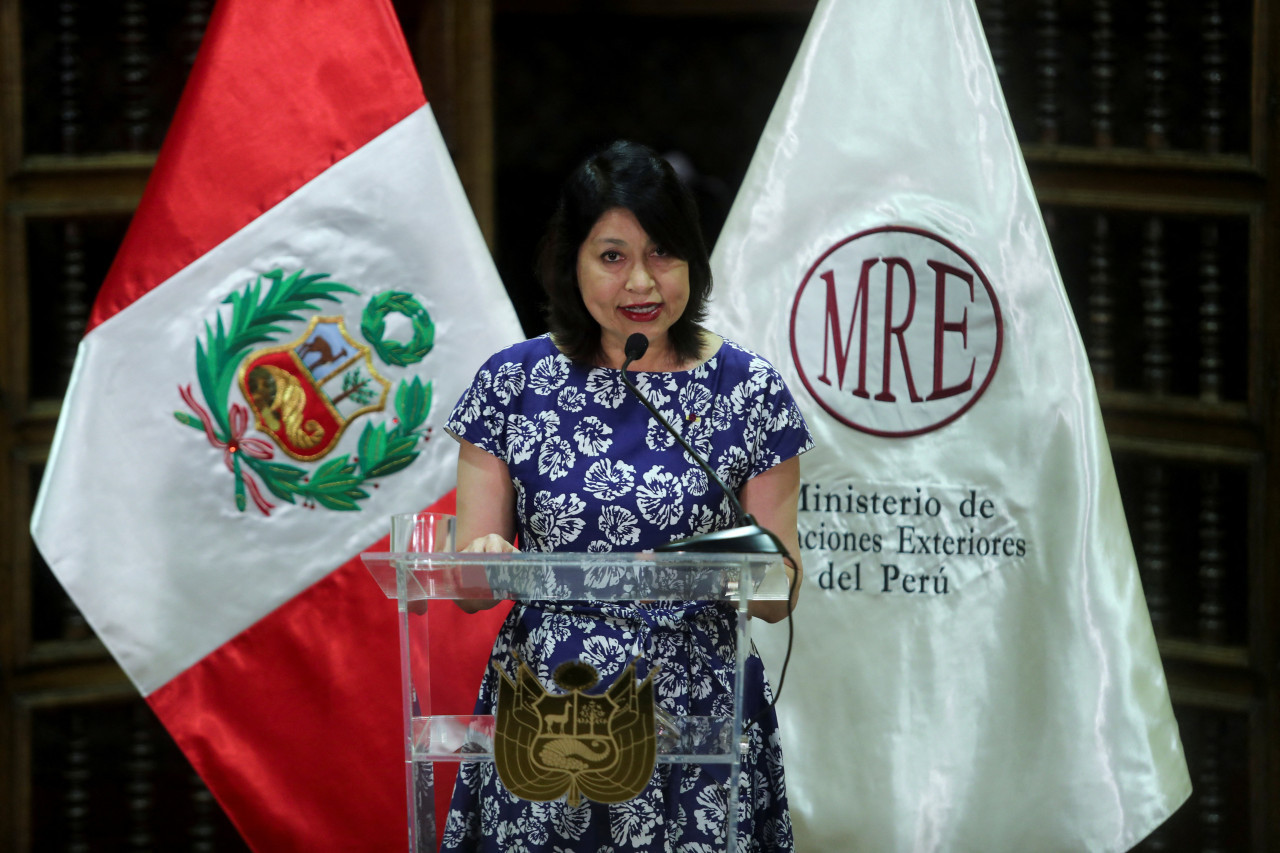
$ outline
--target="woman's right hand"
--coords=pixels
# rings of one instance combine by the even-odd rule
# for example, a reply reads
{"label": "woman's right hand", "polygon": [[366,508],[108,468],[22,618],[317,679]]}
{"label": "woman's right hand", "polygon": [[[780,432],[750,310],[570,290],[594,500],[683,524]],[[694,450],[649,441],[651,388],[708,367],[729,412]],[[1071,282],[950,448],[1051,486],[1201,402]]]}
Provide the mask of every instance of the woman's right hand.
{"label": "woman's right hand", "polygon": [[[497,457],[460,438],[457,483],[458,541],[467,543],[462,552],[494,554],[509,553],[517,550],[510,542],[516,535],[514,486],[505,463]],[[498,601],[491,599],[464,599],[455,601],[465,612],[474,612],[495,606]]]}
{"label": "woman's right hand", "polygon": [[[518,549],[502,537],[497,534],[490,533],[473,540],[460,550],[465,553],[484,553],[491,554],[516,552]],[[455,603],[465,612],[472,613],[493,607],[499,602],[494,599],[456,599]]]}
{"label": "woman's right hand", "polygon": [[515,552],[519,549],[497,534],[490,533],[473,540],[460,550],[464,552],[473,553],[508,553]]}

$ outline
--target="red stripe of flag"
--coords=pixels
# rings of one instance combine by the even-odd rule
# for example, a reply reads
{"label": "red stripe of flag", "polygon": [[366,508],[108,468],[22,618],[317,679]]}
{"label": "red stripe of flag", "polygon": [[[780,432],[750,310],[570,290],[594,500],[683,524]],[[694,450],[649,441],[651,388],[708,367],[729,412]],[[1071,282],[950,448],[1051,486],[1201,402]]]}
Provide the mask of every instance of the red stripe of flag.
{"label": "red stripe of flag", "polygon": [[[149,703],[252,848],[273,853],[325,850],[402,851],[407,847],[404,721],[401,716],[397,603],[385,597],[357,556],[210,654],[148,697]],[[470,714],[488,658],[488,646],[474,638],[493,637],[508,607],[468,616],[449,602],[433,602],[430,610],[433,713]],[[442,824],[454,774],[440,772],[438,817]],[[453,513],[453,492],[429,509]],[[386,539],[370,550],[387,549]]]}
{"label": "red stripe of flag", "polygon": [[140,204],[88,320],[89,330],[111,317],[209,251],[332,165],[376,137],[426,102],[391,4],[344,0],[306,4],[306,14],[298,14],[298,4],[263,2],[216,4],[200,52]]}

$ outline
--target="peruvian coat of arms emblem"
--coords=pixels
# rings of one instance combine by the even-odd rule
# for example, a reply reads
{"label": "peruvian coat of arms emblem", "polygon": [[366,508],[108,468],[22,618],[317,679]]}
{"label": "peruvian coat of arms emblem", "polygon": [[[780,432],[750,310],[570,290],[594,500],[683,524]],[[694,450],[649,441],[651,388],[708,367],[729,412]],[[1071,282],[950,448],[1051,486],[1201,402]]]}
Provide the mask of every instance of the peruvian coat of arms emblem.
{"label": "peruvian coat of arms emblem", "polygon": [[[264,274],[224,301],[232,306],[229,324],[219,313],[195,347],[195,366],[202,402],[190,384],[178,390],[188,410],[174,412],[178,421],[203,432],[210,445],[220,451],[233,478],[235,505],[243,511],[250,501],[266,516],[274,506],[266,493],[286,502],[338,510],[357,510],[368,495],[366,484],[409,467],[431,433],[425,422],[431,405],[431,383],[412,376],[395,386],[379,372],[378,362],[404,367],[422,360],[434,346],[434,323],[413,294],[391,291],[374,296],[363,310],[360,332],[363,344],[350,333],[342,316],[320,316],[320,303],[336,303],[358,291],[323,274],[286,273],[279,269]],[[386,317],[400,313],[414,329],[411,341],[403,342],[386,339]],[[356,452],[330,457],[344,432],[363,419]],[[370,417],[386,410],[389,400],[393,401],[395,417],[378,422]],[[247,434],[251,420],[266,439]],[[310,467],[278,460],[277,452],[299,463],[312,463]],[[289,338],[288,325],[306,323]]]}
{"label": "peruvian coat of arms emblem", "polygon": [[307,462],[322,457],[330,451],[348,424],[364,413],[383,410],[390,383],[377,373],[370,356],[371,349],[352,340],[341,317],[314,317],[301,337],[284,345],[260,349],[241,362],[238,373],[239,387],[256,414],[258,427],[269,434],[279,448],[293,458]]}
{"label": "peruvian coat of arms emblem", "polygon": [[577,806],[584,797],[603,804],[627,801],[640,794],[654,773],[657,745],[652,673],[638,684],[632,662],[601,695],[586,694],[599,680],[598,672],[589,664],[575,660],[557,666],[552,679],[566,693],[549,693],[524,662],[519,660],[515,681],[500,668],[494,748],[495,765],[503,785],[516,796],[533,801],[549,801],[567,795],[569,805]]}

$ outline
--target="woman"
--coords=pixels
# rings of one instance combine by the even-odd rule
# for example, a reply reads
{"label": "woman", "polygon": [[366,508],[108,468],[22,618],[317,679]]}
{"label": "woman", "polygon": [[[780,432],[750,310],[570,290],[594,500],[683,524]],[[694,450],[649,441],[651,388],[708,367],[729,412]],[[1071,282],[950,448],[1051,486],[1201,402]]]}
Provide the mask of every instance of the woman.
{"label": "woman", "polygon": [[[446,425],[460,444],[458,475],[458,538],[472,552],[523,550],[636,551],[734,523],[731,503],[631,395],[620,380],[626,339],[637,331],[648,336],[648,351],[630,366],[638,387],[735,491],[746,511],[797,554],[798,455],[813,443],[800,414],[778,373],[766,361],[700,327],[712,281],[693,198],[667,163],[645,146],[620,141],[584,162],[567,181],[540,252],[538,275],[549,298],[550,333],[501,351],[483,366]],[[557,664],[580,658],[594,665],[606,686],[636,657],[640,677],[655,665],[654,693],[666,714],[725,714],[732,699],[734,614],[708,602],[517,602],[496,639],[493,660],[514,678],[513,656],[525,661],[546,685]],[[697,765],[659,765],[643,794],[618,805],[520,802],[503,789],[491,764],[463,765],[444,835],[444,850],[722,850],[727,796],[714,771]],[[753,851],[793,849],[776,727],[761,661],[753,650],[746,673],[751,745],[740,776],[739,834]],[[493,713],[499,675],[491,666],[482,687],[476,713]],[[752,602],[750,614],[771,622],[786,617],[787,601]],[[801,567],[797,562],[788,572],[798,583]],[[470,610],[493,602],[465,602]]]}

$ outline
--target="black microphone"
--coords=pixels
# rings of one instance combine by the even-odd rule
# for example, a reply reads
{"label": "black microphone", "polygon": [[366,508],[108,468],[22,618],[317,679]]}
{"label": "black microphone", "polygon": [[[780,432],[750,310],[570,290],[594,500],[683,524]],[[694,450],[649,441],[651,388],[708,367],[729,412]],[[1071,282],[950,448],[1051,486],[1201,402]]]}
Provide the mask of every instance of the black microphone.
{"label": "black microphone", "polygon": [[634,333],[628,337],[624,347],[624,352],[626,359],[623,366],[625,375],[625,369],[630,363],[643,357],[647,350],[649,343],[648,338],[642,333]]}
{"label": "black microphone", "polygon": [[739,553],[786,554],[786,550],[776,535],[757,524],[752,516],[745,512],[737,497],[716,472],[667,421],[661,414],[628,378],[627,369],[632,362],[644,356],[649,344],[647,337],[641,333],[634,333],[628,337],[624,347],[625,360],[621,370],[622,381],[657,421],[677,442],[722,491],[728,498],[734,511],[736,525],[732,527],[696,535],[657,546],[654,551],[714,551]]}

